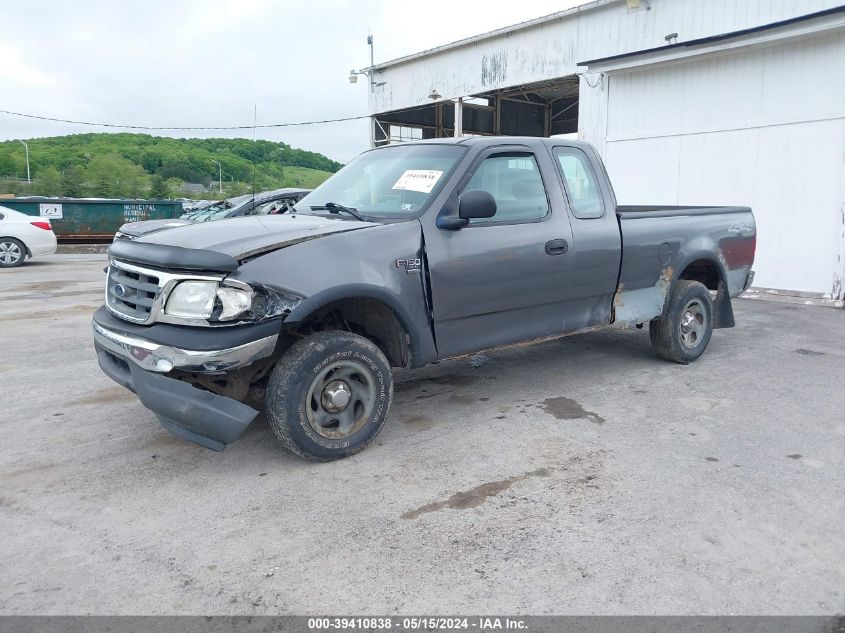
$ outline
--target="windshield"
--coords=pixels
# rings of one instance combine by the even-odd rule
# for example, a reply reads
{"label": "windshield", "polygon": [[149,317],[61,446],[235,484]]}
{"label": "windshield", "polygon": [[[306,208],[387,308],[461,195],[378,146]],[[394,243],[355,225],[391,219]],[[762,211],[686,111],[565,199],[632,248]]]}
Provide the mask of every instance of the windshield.
{"label": "windshield", "polygon": [[364,153],[304,198],[294,207],[297,212],[310,213],[313,207],[319,208],[329,203],[351,207],[361,215],[406,218],[418,216],[442,186],[465,151],[463,146],[432,144],[413,144],[392,146]]}
{"label": "windshield", "polygon": [[230,204],[215,206],[210,209],[201,217],[196,219],[200,221],[212,221],[226,218],[236,210],[246,205],[251,202],[251,197],[246,200],[237,204]]}

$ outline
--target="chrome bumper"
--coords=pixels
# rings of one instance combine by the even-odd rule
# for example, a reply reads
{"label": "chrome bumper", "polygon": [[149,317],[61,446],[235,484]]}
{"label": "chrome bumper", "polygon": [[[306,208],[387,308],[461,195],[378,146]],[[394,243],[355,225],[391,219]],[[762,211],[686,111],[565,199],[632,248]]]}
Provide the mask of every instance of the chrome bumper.
{"label": "chrome bumper", "polygon": [[166,373],[175,369],[199,373],[213,373],[222,372],[244,366],[272,355],[279,335],[273,335],[232,348],[206,351],[188,350],[159,344],[140,338],[115,332],[101,326],[92,322],[94,340],[99,346],[119,356],[132,361],[144,370],[161,373]]}

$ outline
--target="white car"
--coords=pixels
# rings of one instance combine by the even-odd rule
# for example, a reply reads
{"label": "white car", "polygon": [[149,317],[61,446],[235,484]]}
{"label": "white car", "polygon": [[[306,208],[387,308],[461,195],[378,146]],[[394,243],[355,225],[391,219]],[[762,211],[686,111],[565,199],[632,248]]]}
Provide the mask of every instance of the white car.
{"label": "white car", "polygon": [[51,254],[57,250],[57,240],[50,224],[49,219],[27,215],[0,205],[0,268],[7,268],[19,266],[25,261],[26,257]]}

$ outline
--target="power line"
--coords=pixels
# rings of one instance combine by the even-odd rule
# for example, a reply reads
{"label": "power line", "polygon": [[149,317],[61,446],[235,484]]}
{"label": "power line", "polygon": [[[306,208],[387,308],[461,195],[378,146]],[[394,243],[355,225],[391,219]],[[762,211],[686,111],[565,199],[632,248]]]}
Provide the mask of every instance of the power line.
{"label": "power line", "polygon": [[253,125],[225,126],[155,126],[129,125],[109,123],[100,123],[72,120],[17,112],[0,109],[0,114],[4,114],[26,118],[52,122],[98,127],[159,131],[168,131],[239,130],[261,128],[280,128],[349,121],[369,118],[370,115],[363,115],[320,120],[304,121],[300,122]]}

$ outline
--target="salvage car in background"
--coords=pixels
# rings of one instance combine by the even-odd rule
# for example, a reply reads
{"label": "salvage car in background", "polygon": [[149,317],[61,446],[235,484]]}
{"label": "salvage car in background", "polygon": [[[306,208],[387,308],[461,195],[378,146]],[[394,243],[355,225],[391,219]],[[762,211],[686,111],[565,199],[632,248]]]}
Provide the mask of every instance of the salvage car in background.
{"label": "salvage car in background", "polygon": [[291,187],[257,193],[253,196],[249,194],[214,203],[188,214],[184,214],[180,219],[139,221],[122,225],[115,235],[115,239],[133,239],[156,232],[190,224],[242,216],[275,214],[284,212],[295,204],[312,190]]}
{"label": "salvage car in background", "polygon": [[35,217],[16,211],[4,206],[0,206],[0,268],[9,268],[19,266],[29,257],[51,254],[57,250],[57,240],[48,218]]}
{"label": "salvage car in background", "polygon": [[93,334],[100,367],[113,380],[135,392],[166,428],[180,436],[218,451],[237,438],[259,413],[244,401],[263,396],[268,420],[282,445],[309,459],[326,460],[349,456],[370,444],[385,422],[393,397],[392,367],[418,368],[438,360],[505,345],[595,329],[600,326],[649,327],[651,343],[658,356],[684,365],[697,359],[707,347],[714,329],[734,326],[732,299],[750,286],[756,245],[756,222],[749,207],[619,206],[599,155],[590,144],[558,139],[485,137],[390,145],[365,152],[283,215],[194,225],[111,244],[105,303],[93,316]]}

